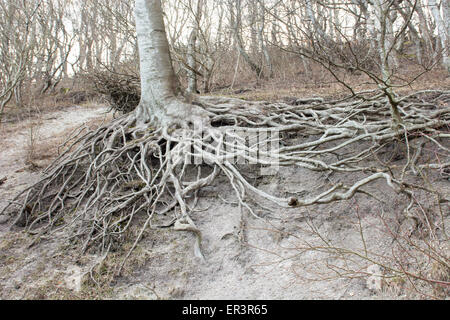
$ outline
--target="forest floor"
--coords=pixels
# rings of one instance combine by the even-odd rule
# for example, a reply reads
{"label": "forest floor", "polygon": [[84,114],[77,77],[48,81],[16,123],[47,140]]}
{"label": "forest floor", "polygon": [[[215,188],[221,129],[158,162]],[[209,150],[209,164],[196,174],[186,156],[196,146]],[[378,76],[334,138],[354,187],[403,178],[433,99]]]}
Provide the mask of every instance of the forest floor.
{"label": "forest floor", "polygon": [[[402,281],[371,285],[367,268],[373,264],[369,260],[353,264],[349,259],[344,264],[349,269],[341,268],[342,257],[320,249],[324,240],[337,246],[358,250],[364,247],[387,257],[391,250],[391,240],[381,226],[384,217],[400,216],[406,202],[403,196],[394,194],[382,181],[371,184],[366,190],[387,201],[382,207],[374,198],[360,193],[350,200],[290,210],[279,209],[266,219],[256,219],[252,216],[242,215],[233,197],[234,191],[220,176],[213,186],[202,189],[199,195],[198,211],[191,216],[203,235],[202,247],[206,262],[199,261],[193,254],[194,235],[186,232],[175,232],[169,229],[147,231],[128,261],[122,276],[113,278],[111,271],[132,243],[124,243],[124,250],[108,257],[99,267],[96,263],[103,257],[92,255],[81,255],[59,239],[63,235],[56,233],[52,238],[27,248],[32,237],[19,228],[9,228],[5,218],[0,215],[0,299],[399,299],[418,297],[404,290]],[[0,210],[18,192],[38,179],[40,172],[57,154],[58,147],[73,130],[85,122],[91,128],[105,120],[105,107],[93,106],[70,106],[58,111],[46,112],[25,121],[6,123],[0,127],[0,179],[7,178],[0,186]],[[305,196],[320,188],[330,177],[324,173],[291,167],[280,168],[276,175],[258,177],[258,173],[244,167],[243,171],[259,188],[278,195],[300,194]],[[447,198],[450,193],[450,182],[438,176],[430,176]],[[344,181],[355,181],[358,177],[346,174],[335,178]],[[408,229],[408,220],[399,220],[399,230]]]}

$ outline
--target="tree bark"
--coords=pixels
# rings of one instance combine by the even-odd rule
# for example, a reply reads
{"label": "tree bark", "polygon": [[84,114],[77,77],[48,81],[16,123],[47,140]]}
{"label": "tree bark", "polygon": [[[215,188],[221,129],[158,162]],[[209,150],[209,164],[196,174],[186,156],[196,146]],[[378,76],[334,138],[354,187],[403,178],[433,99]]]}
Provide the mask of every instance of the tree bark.
{"label": "tree bark", "polygon": [[419,22],[419,30],[425,42],[425,46],[426,52],[430,52],[429,53],[433,52],[433,48],[431,32],[428,25],[427,20],[424,13],[422,8],[423,4],[421,0],[417,1],[416,11],[418,16]]}
{"label": "tree bark", "polygon": [[187,70],[188,82],[188,86],[187,91],[190,93],[196,93],[197,91],[197,73],[196,53],[197,31],[195,28],[191,33],[189,40],[188,46],[187,57],[187,63],[188,67]]}
{"label": "tree bark", "polygon": [[[241,10],[241,0],[229,0],[229,5],[231,16],[231,28],[233,32],[234,36],[235,43],[240,54],[250,67],[256,74],[259,78],[264,77],[262,68],[250,58],[244,47],[243,41],[240,33],[242,13]],[[236,11],[233,9],[236,8]]]}
{"label": "tree bark", "polygon": [[195,123],[199,121],[204,122],[204,117],[201,112],[182,97],[180,85],[173,68],[165,28],[161,4],[161,0],[135,0],[135,14],[140,66],[141,90],[141,97],[139,105],[136,109],[136,119],[138,126],[147,123],[151,123],[162,126],[169,126],[175,124],[185,126],[191,122]]}
{"label": "tree bark", "polygon": [[[429,7],[435,21],[436,26],[438,35],[440,39],[442,52],[443,65],[450,73],[450,63],[448,55],[448,39],[447,28],[446,23],[448,26],[448,21],[444,22],[441,16],[439,8],[437,4],[436,0],[428,0]],[[448,9],[448,3],[444,5],[444,14]],[[449,0],[444,0],[443,3],[445,3]]]}
{"label": "tree bark", "polygon": [[197,81],[197,59],[196,55],[197,49],[197,40],[200,28],[203,10],[203,0],[198,0],[197,3],[196,11],[194,12],[194,16],[192,26],[192,31],[189,38],[187,54],[187,62],[188,68],[187,72],[188,76],[188,85],[187,92],[196,94],[198,90]]}

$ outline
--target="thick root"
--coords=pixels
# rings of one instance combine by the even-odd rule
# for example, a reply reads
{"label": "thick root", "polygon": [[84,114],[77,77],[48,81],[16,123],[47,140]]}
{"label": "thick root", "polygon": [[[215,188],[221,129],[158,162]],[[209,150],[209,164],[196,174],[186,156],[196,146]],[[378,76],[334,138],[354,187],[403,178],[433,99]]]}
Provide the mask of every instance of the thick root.
{"label": "thick root", "polygon": [[[129,228],[137,217],[147,217],[135,242],[135,246],[146,228],[158,228],[174,226],[175,230],[193,231],[197,237],[196,254],[201,258],[200,246],[201,234],[189,216],[196,206],[198,190],[213,183],[218,174],[225,175],[235,191],[240,207],[259,218],[245,197],[257,197],[287,208],[323,203],[351,198],[357,192],[364,192],[363,187],[375,180],[382,179],[395,191],[410,195],[407,184],[401,179],[393,177],[389,167],[384,164],[377,166],[364,166],[363,162],[373,157],[382,146],[393,139],[404,139],[409,151],[403,171],[430,168],[444,169],[449,166],[448,156],[438,163],[418,164],[411,141],[415,137],[424,136],[447,156],[449,151],[439,140],[449,136],[444,130],[450,123],[449,92],[429,91],[401,98],[399,108],[404,123],[397,131],[391,128],[389,104],[382,96],[357,98],[328,102],[317,100],[296,101],[296,106],[283,103],[248,102],[238,99],[202,97],[187,109],[183,103],[171,108],[172,112],[158,127],[138,123],[142,113],[124,116],[91,132],[80,131],[72,139],[65,150],[45,171],[42,180],[22,192],[11,203],[16,204],[18,199],[23,204],[14,216],[12,225],[26,226],[29,231],[42,238],[62,228],[71,229],[70,237],[80,240],[80,248],[84,251],[94,248],[104,252],[127,237]],[[263,192],[246,180],[240,172],[239,165],[245,162],[261,167],[298,166],[312,170],[330,172],[365,172],[365,177],[350,186],[336,184],[310,198],[280,198]],[[170,213],[170,219],[164,224],[157,218]],[[301,136],[315,136],[314,140],[303,140]],[[198,168],[196,176],[192,177],[192,168]],[[342,153],[336,158],[323,156]],[[361,149],[354,146],[362,144],[367,147]],[[265,145],[276,146],[272,148],[261,148]],[[258,141],[251,141],[257,135]],[[183,113],[176,112],[178,107]],[[209,123],[205,125],[206,116]]]}

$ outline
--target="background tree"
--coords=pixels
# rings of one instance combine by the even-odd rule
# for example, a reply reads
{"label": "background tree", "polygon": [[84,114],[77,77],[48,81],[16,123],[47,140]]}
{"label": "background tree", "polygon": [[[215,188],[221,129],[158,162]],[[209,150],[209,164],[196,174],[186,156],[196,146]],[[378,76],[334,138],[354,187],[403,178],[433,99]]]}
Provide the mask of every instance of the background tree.
{"label": "background tree", "polygon": [[165,127],[174,123],[184,125],[190,122],[202,122],[202,113],[194,106],[184,102],[180,98],[182,91],[178,80],[173,70],[169,47],[167,39],[160,1],[138,0],[135,3],[135,11],[140,61],[141,89],[141,99],[137,111],[136,117],[138,122],[148,122]]}

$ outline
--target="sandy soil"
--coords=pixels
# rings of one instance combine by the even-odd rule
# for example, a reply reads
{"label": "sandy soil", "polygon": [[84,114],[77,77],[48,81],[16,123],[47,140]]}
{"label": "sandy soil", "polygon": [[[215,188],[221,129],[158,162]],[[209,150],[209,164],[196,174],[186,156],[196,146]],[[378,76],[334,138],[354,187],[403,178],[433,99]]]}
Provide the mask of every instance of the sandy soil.
{"label": "sandy soil", "polygon": [[[202,249],[207,261],[199,261],[193,254],[194,234],[168,230],[146,231],[124,275],[113,280],[109,286],[87,286],[82,284],[100,257],[94,255],[80,256],[58,241],[58,235],[27,249],[31,237],[18,228],[9,229],[4,216],[0,218],[0,299],[96,298],[143,299],[376,299],[387,298],[400,299],[408,296],[399,288],[384,285],[366,269],[373,264],[369,261],[343,260],[341,255],[320,250],[325,240],[335,245],[356,250],[368,250],[384,255],[389,254],[391,242],[380,226],[380,216],[387,220],[399,216],[405,199],[392,193],[382,182],[371,185],[367,191],[389,200],[383,206],[365,195],[358,195],[353,199],[327,205],[286,210],[274,208],[258,212],[265,219],[260,219],[241,213],[234,199],[232,188],[221,178],[214,185],[201,191],[197,211],[191,216],[203,234]],[[0,188],[0,209],[20,190],[38,178],[40,164],[50,159],[36,159],[34,165],[25,163],[29,149],[29,123],[6,125],[0,132],[5,138],[0,141],[0,179],[6,175],[7,180]],[[245,174],[255,177],[256,185],[279,195],[299,194],[305,196],[320,189],[329,176],[296,168],[283,168],[274,176],[257,177],[250,167]],[[51,114],[43,115],[39,128],[39,140],[51,145],[64,140],[64,136],[82,123],[102,119],[104,108],[73,107]],[[334,180],[355,181],[356,176],[332,176]],[[443,189],[449,191],[449,182],[439,181]],[[399,228],[407,228],[407,220],[399,224]]]}
{"label": "sandy soil", "polygon": [[39,170],[47,164],[57,153],[57,147],[63,143],[65,139],[73,130],[94,119],[99,120],[105,117],[106,107],[91,107],[73,106],[57,112],[45,113],[28,120],[0,126],[0,178],[7,177],[6,182],[1,186],[2,190],[3,202],[7,196],[13,194],[18,188],[23,187],[39,176]]}

